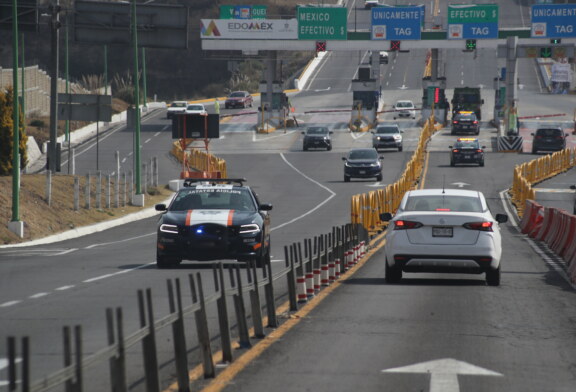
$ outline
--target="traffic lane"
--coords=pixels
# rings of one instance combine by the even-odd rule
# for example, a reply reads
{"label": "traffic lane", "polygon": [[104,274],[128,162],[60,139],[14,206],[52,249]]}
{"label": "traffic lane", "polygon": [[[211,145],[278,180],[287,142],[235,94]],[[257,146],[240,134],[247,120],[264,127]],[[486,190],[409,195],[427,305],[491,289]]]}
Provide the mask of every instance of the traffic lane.
{"label": "traffic lane", "polygon": [[[423,374],[407,374],[381,373],[382,370],[449,358],[500,373],[503,377],[481,377],[478,370],[457,377],[463,391],[512,391],[571,390],[574,362],[571,355],[576,345],[571,333],[573,319],[576,315],[571,286],[547,265],[511,224],[504,224],[503,230],[502,286],[495,288],[486,286],[482,275],[420,274],[407,274],[400,285],[384,284],[384,253],[380,251],[357,273],[346,281],[269,350],[263,353],[235,378],[228,390],[268,390],[271,385],[283,385],[286,391],[309,389],[346,391],[361,383],[363,390],[420,390],[428,389],[430,379],[426,370],[421,370]],[[515,166],[516,154],[495,154],[495,170],[477,171],[467,176],[474,178],[473,186],[489,195],[498,195],[507,180],[502,168]],[[432,153],[426,183],[432,187],[441,186],[445,173],[438,160],[440,153]],[[488,198],[492,210],[504,210],[498,199]],[[330,374],[329,380],[318,375]]]}
{"label": "traffic lane", "polygon": [[[444,69],[442,75],[446,77],[447,88],[450,89],[458,87],[480,87],[487,90],[494,88],[494,77],[499,76],[498,64],[495,51],[491,49],[477,49],[471,52],[464,52],[464,40],[462,43],[462,49],[446,49],[442,50],[442,58],[444,61]],[[483,90],[483,98],[489,92]],[[450,102],[452,97],[447,97]]]}
{"label": "traffic lane", "polygon": [[[383,90],[393,90],[402,89],[400,90],[412,89],[421,90],[422,86],[422,79],[425,66],[425,62],[427,50],[416,49],[408,52],[393,52],[389,59],[389,65],[380,67],[380,76],[382,80]],[[418,99],[415,102],[421,102],[421,92]]]}
{"label": "traffic lane", "polygon": [[359,65],[363,63],[362,59],[366,56],[366,51],[339,51],[341,52],[328,51],[320,63],[313,72],[306,86],[304,91],[310,92],[331,91],[350,91],[351,80],[355,79]]}
{"label": "traffic lane", "polygon": [[[576,347],[571,331],[576,309],[570,287],[554,275],[518,236],[505,232],[505,262],[503,266],[503,285],[498,288],[488,287],[473,275],[469,277],[425,274],[410,274],[398,285],[385,285],[383,252],[379,252],[359,271],[345,282],[289,332],[245,368],[226,390],[245,391],[265,391],[272,385],[283,385],[283,390],[294,391],[305,389],[315,390],[348,391],[361,384],[363,391],[399,390],[427,390],[431,382],[429,372],[423,369],[411,372],[417,374],[381,373],[385,370],[436,360],[453,359],[498,373],[503,376],[484,376],[477,370],[457,376],[460,388],[467,391],[569,391],[573,387],[574,363],[571,354]],[[449,372],[445,364],[439,366],[438,372]]]}
{"label": "traffic lane", "polygon": [[[98,170],[106,174],[115,173],[117,169],[116,151],[119,153],[121,172],[133,171],[135,138],[134,130],[123,127],[115,131],[107,132],[80,145],[75,148],[75,172],[79,175],[96,172]],[[145,163],[161,150],[165,151],[169,144],[170,127],[163,118],[164,110],[157,110],[142,119],[141,130],[141,162]],[[62,164],[62,172],[67,172],[67,154]]]}
{"label": "traffic lane", "polygon": [[533,155],[532,153],[534,134],[538,128],[550,127],[554,128],[558,127],[563,129],[564,133],[569,134],[566,138],[566,148],[569,149],[576,147],[576,136],[574,133],[574,124],[569,122],[547,121],[530,121],[525,123],[521,121],[521,125],[519,129],[519,134],[522,138],[522,152],[530,154],[533,159],[537,159],[547,154],[556,152],[554,151],[547,152],[545,151],[539,151]]}

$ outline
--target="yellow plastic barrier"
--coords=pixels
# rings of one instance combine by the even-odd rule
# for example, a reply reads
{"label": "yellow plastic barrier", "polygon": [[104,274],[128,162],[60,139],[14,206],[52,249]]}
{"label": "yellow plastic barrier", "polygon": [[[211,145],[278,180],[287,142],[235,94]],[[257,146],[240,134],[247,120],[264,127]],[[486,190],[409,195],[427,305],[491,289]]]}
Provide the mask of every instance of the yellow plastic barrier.
{"label": "yellow plastic barrier", "polygon": [[512,187],[508,190],[511,197],[511,201],[515,205],[519,217],[522,218],[526,200],[535,200],[535,191],[532,186],[556,175],[566,171],[576,166],[576,148],[565,149],[522,164],[515,167],[513,175]]}
{"label": "yellow plastic barrier", "polygon": [[433,116],[426,121],[423,127],[417,147],[406,167],[399,180],[383,189],[368,192],[364,194],[360,194],[352,196],[351,207],[351,219],[352,223],[360,223],[369,231],[381,231],[388,223],[380,221],[380,214],[384,212],[395,212],[398,208],[402,198],[406,192],[417,187],[422,175],[424,164],[426,148],[428,142],[433,133],[440,129],[435,126],[435,122]]}
{"label": "yellow plastic barrier", "polygon": [[[227,172],[226,161],[211,154],[204,151],[196,150],[191,151],[187,152],[187,159],[188,167],[197,171],[214,172],[219,172],[222,178],[227,178]],[[184,153],[182,150],[181,143],[177,141],[173,143],[173,147],[171,151],[172,155],[174,156],[181,162],[183,161]]]}

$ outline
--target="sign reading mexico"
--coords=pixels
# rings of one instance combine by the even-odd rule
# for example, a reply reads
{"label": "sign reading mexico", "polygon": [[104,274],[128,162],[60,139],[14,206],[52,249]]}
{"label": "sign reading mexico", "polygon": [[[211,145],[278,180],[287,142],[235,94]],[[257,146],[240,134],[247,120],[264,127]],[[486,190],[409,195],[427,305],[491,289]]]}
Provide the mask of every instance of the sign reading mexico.
{"label": "sign reading mexico", "polygon": [[262,19],[201,19],[201,39],[298,39],[297,32],[298,24],[296,19],[284,19],[280,20]]}
{"label": "sign reading mexico", "polygon": [[497,4],[484,4],[480,5],[448,5],[448,39],[489,39],[498,38],[498,19],[499,9]]}
{"label": "sign reading mexico", "polygon": [[298,7],[298,39],[303,40],[347,40],[347,9],[344,7]]}
{"label": "sign reading mexico", "polygon": [[373,7],[371,10],[371,22],[372,26],[371,37],[372,40],[419,40],[421,37],[421,26],[424,15],[423,6],[408,6],[404,7]]}
{"label": "sign reading mexico", "polygon": [[532,5],[531,16],[532,21],[531,38],[551,38],[576,37],[576,4],[542,4],[540,5]]}

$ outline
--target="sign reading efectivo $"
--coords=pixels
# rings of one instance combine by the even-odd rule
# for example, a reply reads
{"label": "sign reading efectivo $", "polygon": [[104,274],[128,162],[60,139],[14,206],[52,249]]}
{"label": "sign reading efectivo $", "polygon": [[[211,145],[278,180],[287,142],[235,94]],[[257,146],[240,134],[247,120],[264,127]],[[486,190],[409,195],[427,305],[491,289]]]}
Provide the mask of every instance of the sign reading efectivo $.
{"label": "sign reading efectivo $", "polygon": [[498,18],[499,10],[497,4],[484,4],[480,5],[448,5],[448,39],[479,39],[498,38]]}
{"label": "sign reading efectivo $", "polygon": [[344,7],[332,7],[328,8],[316,7],[298,7],[298,39],[303,40],[347,40],[347,9]]}

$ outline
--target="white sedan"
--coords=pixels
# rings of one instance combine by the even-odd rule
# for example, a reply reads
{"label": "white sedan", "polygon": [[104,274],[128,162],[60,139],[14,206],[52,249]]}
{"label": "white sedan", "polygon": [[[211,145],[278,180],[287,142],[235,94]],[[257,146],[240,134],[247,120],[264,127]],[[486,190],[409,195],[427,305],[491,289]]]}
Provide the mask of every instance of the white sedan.
{"label": "white sedan", "polygon": [[397,283],[402,279],[403,272],[432,272],[478,274],[485,273],[487,285],[496,286],[500,285],[500,262],[502,251],[499,223],[507,222],[509,216],[497,213],[494,219],[483,195],[480,191],[449,189],[426,189],[409,191],[405,194],[394,217],[389,213],[381,213],[381,220],[390,221],[385,234],[386,282]]}
{"label": "white sedan", "polygon": [[416,118],[416,109],[412,101],[408,100],[398,100],[394,106],[394,114],[393,118],[395,119],[398,117],[406,117],[414,119]]}
{"label": "white sedan", "polygon": [[203,104],[188,104],[188,105],[186,108],[186,113],[189,114],[199,114],[203,115],[207,114],[207,112]]}

